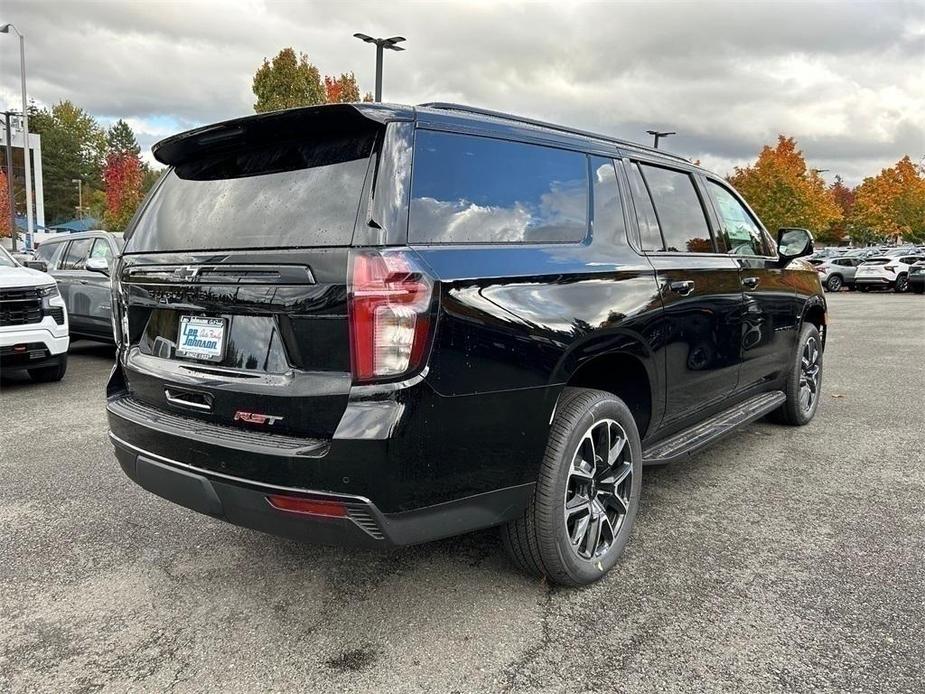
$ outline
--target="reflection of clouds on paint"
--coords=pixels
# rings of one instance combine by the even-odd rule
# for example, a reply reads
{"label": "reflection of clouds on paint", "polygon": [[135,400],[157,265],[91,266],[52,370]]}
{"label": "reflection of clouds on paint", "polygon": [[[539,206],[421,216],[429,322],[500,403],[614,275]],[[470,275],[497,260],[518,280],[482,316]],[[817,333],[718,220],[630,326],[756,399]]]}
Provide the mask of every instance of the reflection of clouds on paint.
{"label": "reflection of clouds on paint", "polygon": [[587,198],[586,181],[578,180],[563,183],[553,182],[549,191],[541,195],[537,205],[518,200],[508,206],[480,205],[468,200],[443,201],[430,197],[414,198],[411,204],[411,222],[414,238],[426,238],[432,242],[514,242],[575,241],[583,239],[586,232]]}

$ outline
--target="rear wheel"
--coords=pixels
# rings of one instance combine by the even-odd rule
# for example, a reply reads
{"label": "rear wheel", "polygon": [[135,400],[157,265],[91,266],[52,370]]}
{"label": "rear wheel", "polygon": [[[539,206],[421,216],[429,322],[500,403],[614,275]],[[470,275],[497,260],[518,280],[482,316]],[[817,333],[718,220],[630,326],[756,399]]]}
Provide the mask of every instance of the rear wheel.
{"label": "rear wheel", "polygon": [[640,439],[633,417],[624,403],[610,393],[590,389],[566,388],[558,403],[533,499],[522,517],[502,528],[502,541],[513,562],[528,573],[545,576],[550,582],[570,586],[586,585],[599,579],[616,564],[631,533],[638,507],[641,485],[642,459]]}
{"label": "rear wheel", "polygon": [[67,353],[60,355],[58,363],[54,365],[30,369],[28,371],[30,378],[36,382],[49,382],[60,381],[65,375],[67,368]]}
{"label": "rear wheel", "polygon": [[900,274],[895,281],[894,290],[897,293],[903,293],[907,292],[909,287],[908,282],[908,276],[905,274]]}
{"label": "rear wheel", "polygon": [[827,279],[826,284],[826,289],[832,292],[838,292],[842,288],[843,284],[842,278],[838,275],[832,275]]}
{"label": "rear wheel", "polygon": [[817,410],[821,389],[823,357],[821,338],[818,329],[813,324],[805,324],[802,329],[799,345],[787,376],[785,387],[786,401],[772,416],[778,422],[794,426],[801,426],[809,423],[813,418]]}

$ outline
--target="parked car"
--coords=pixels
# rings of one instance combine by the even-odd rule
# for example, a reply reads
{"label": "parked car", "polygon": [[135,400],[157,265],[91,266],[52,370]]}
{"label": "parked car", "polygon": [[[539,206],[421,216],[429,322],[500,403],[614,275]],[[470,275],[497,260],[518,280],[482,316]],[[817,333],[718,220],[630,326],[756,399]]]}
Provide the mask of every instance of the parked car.
{"label": "parked car", "polygon": [[850,250],[843,255],[844,258],[859,258],[862,260],[877,256],[882,254],[879,248],[861,248]]}
{"label": "parked car", "polygon": [[776,245],[751,209],[723,178],[664,151],[506,114],[444,104],[409,107],[356,104],[303,108],[251,116],[174,136],[155,145],[154,156],[169,168],[126,237],[125,250],[112,271],[118,361],[107,389],[110,436],[123,471],[144,488],[181,505],[246,527],[314,542],[376,546],[414,544],[500,524],[506,549],[521,568],[567,586],[595,582],[615,564],[629,538],[639,505],[643,466],[679,460],[769,412],[791,426],[809,423],[819,403],[827,304],[816,272],[800,258],[812,253],[812,236],[804,229],[781,229]]}
{"label": "parked car", "polygon": [[867,291],[872,288],[891,288],[898,293],[907,292],[909,266],[920,260],[922,256],[914,255],[906,256],[887,256],[871,258],[860,265],[855,274],[855,285],[862,291]]}
{"label": "parked car", "polygon": [[66,303],[71,322],[71,335],[78,337],[113,343],[110,277],[110,266],[121,251],[123,243],[122,234],[98,230],[85,232],[59,235],[43,242],[36,251],[36,259],[45,263],[48,271],[56,280]]}
{"label": "parked car", "polygon": [[32,380],[43,382],[61,380],[67,371],[67,352],[69,340],[67,313],[54,279],[45,273],[20,265],[4,248],[0,247],[0,370],[26,370]]}
{"label": "parked car", "polygon": [[845,286],[853,288],[856,269],[863,261],[856,257],[842,257],[838,258],[831,258],[816,266],[816,270],[823,286],[829,291],[836,292]]}
{"label": "parked car", "polygon": [[908,289],[919,294],[925,293],[925,257],[910,265],[908,271]]}

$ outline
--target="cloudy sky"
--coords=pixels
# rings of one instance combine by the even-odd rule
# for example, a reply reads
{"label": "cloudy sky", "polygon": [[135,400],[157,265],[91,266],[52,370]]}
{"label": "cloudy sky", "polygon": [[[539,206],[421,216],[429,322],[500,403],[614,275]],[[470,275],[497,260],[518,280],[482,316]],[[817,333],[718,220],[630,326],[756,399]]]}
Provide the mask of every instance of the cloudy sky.
{"label": "cloudy sky", "polygon": [[[782,133],[796,137],[813,167],[829,169],[853,183],[908,154],[918,161],[925,155],[925,0],[815,3],[764,2],[458,2],[274,2],[270,0],[124,0],[120,2],[5,0],[0,8],[0,22],[13,22],[26,36],[29,96],[44,106],[68,98],[106,122],[122,117],[129,121],[146,151],[154,141],[179,130],[252,112],[251,77],[263,58],[287,46],[306,52],[323,73],[355,72],[364,91],[374,88],[374,49],[351,37],[354,32],[407,36],[406,52],[386,54],[384,100],[405,103],[450,100],[523,114],[648,142],[647,128],[678,130],[668,147],[722,173],[754,159],[760,147]],[[18,47],[12,36],[0,36],[0,100],[5,108],[19,108]]]}

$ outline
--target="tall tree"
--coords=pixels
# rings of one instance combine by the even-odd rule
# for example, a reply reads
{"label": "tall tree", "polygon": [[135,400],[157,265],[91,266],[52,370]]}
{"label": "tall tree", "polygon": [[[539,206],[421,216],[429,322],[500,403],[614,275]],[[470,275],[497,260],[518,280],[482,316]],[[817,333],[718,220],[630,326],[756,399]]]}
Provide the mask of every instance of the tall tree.
{"label": "tall tree", "polygon": [[892,167],[884,169],[876,176],[867,178],[856,188],[849,228],[853,238],[866,242],[889,240],[920,242],[925,241],[925,173],[906,155]]}
{"label": "tall tree", "polygon": [[293,48],[284,48],[270,61],[265,59],[254,75],[252,88],[257,100],[254,106],[256,113],[295,107],[322,104],[326,102],[326,94],[318,69],[308,61],[307,55],[302,53],[297,56]]}
{"label": "tall tree", "polygon": [[140,156],[140,149],[133,131],[129,124],[120,118],[110,128],[107,133],[108,152],[115,152],[121,154],[131,154],[135,156]]}
{"label": "tall tree", "polygon": [[836,174],[834,182],[829,189],[842,214],[841,218],[831,223],[829,229],[819,233],[819,240],[827,242],[840,243],[849,235],[847,221],[851,214],[855,196],[854,189],[845,185],[842,178]]}
{"label": "tall tree", "polygon": [[92,116],[69,101],[62,101],[48,109],[32,109],[30,116],[30,130],[42,135],[43,173],[46,218],[51,225],[74,217],[78,204],[78,186],[71,181],[81,179],[85,200],[102,187],[101,174],[107,150],[106,133]]}
{"label": "tall tree", "polygon": [[106,193],[106,210],[104,216],[104,224],[109,231],[122,231],[132,217],[142,198],[143,173],[140,159],[137,155],[113,151],[108,154],[103,175]]}
{"label": "tall tree", "polygon": [[794,139],[780,135],[776,147],[766,146],[761,151],[755,164],[743,168],[737,167],[729,180],[746,199],[772,232],[781,226],[796,226],[809,228],[816,235],[826,231],[843,216],[833,195],[817,171],[807,169],[805,159]]}

